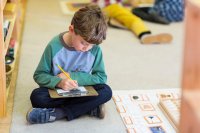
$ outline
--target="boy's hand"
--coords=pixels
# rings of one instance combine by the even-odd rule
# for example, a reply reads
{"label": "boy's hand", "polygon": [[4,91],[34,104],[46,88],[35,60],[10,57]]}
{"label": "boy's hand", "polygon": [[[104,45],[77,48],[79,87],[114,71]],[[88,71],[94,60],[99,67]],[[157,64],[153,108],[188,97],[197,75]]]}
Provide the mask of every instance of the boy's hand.
{"label": "boy's hand", "polygon": [[78,84],[76,80],[67,79],[66,77],[66,79],[62,79],[57,85],[57,87],[62,88],[64,90],[73,90],[73,89],[78,87]]}

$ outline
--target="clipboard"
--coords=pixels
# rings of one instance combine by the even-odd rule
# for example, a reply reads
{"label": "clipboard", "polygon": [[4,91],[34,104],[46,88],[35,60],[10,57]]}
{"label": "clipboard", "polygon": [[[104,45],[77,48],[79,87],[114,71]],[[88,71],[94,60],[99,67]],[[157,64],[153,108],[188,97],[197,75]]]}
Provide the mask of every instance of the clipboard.
{"label": "clipboard", "polygon": [[54,89],[48,89],[50,97],[53,98],[64,98],[73,97],[77,97],[92,96],[98,96],[98,94],[96,90],[91,86],[84,86],[85,88],[88,92],[89,93],[77,95],[65,95],[61,96],[63,95],[58,95],[57,91]]}

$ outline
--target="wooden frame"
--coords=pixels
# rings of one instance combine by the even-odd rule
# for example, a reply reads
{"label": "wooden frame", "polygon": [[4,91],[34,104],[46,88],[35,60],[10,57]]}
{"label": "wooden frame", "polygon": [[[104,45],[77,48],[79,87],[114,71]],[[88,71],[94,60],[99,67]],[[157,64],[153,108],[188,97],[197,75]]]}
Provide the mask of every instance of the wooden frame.
{"label": "wooden frame", "polygon": [[[3,35],[4,37],[3,28],[1,28],[0,31],[0,50],[3,50],[0,53],[0,117],[1,117],[5,116],[6,110],[6,84],[5,69],[5,60],[4,47],[3,43],[4,45]],[[4,2],[6,1],[4,0],[3,3],[0,3],[0,27],[3,27],[3,11],[5,4]]]}
{"label": "wooden frame", "polygon": [[179,126],[180,133],[199,133],[200,129],[199,124],[200,126],[200,107],[198,103],[199,103],[200,97],[200,36],[199,38],[200,32],[200,2],[197,0],[188,0],[187,2],[186,17],[186,28],[185,35],[186,39],[185,39],[184,60],[183,66],[182,87],[183,91],[181,105],[181,109],[180,128]]}
{"label": "wooden frame", "polygon": [[[15,67],[18,65],[17,61],[19,57],[18,55],[19,53],[20,45],[21,41],[22,29],[24,14],[25,7],[26,1],[24,0],[11,0],[9,1],[10,4],[7,8],[6,5],[8,2],[7,0],[0,0],[0,27],[2,27],[0,30],[0,119],[1,117],[0,121],[6,117],[7,113],[7,107],[10,105],[7,105],[7,101],[10,101],[9,97],[11,97],[8,95],[11,95],[9,91],[14,89],[11,87],[15,87],[16,82],[16,78],[17,72],[12,72],[11,80],[12,80],[6,89],[6,80],[5,61],[5,56],[7,52],[10,42],[11,38],[15,40],[16,41],[15,46],[14,56],[15,60],[10,66],[16,71]],[[8,20],[9,21],[9,25],[5,39],[4,38],[4,31],[3,27],[4,23],[4,19]],[[10,10],[10,5],[12,5],[11,8]],[[3,9],[8,9],[7,11]],[[9,11],[11,12],[6,12]]]}

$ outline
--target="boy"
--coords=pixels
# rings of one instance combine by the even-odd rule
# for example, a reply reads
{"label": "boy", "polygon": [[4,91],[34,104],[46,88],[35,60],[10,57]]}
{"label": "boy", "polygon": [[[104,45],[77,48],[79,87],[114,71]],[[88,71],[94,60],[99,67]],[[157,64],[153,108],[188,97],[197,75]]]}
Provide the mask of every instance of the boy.
{"label": "boy", "polygon": [[[40,87],[34,90],[33,91],[30,98],[33,108],[28,112],[26,117],[28,122],[33,124],[36,123],[43,123],[52,122],[66,117],[68,121],[72,120],[82,115],[87,114],[100,118],[104,118],[105,114],[103,104],[111,99],[112,95],[111,88],[106,84],[107,76],[105,72],[103,59],[101,50],[98,44],[102,43],[102,41],[106,39],[106,32],[107,28],[106,21],[105,17],[99,7],[95,5],[88,5],[75,13],[73,18],[69,27],[69,31],[60,34],[55,37],[50,41],[45,50],[43,54],[39,64],[34,74],[34,79]],[[60,98],[54,99],[49,97],[48,89],[58,87],[64,90],[71,90],[79,86],[84,86],[87,85],[92,85],[99,95],[92,97]],[[73,80],[68,79],[65,76],[56,65],[58,64],[67,72]]]}
{"label": "boy", "polygon": [[[108,17],[116,20],[133,32],[140,40],[142,44],[154,44],[169,43],[172,41],[172,37],[171,35],[167,33],[163,33],[155,35],[152,35],[150,30],[148,29],[140,18],[133,14],[127,9],[119,4],[126,0],[92,0],[92,2],[96,3],[102,7]],[[129,1],[134,3],[136,1],[129,0]]]}

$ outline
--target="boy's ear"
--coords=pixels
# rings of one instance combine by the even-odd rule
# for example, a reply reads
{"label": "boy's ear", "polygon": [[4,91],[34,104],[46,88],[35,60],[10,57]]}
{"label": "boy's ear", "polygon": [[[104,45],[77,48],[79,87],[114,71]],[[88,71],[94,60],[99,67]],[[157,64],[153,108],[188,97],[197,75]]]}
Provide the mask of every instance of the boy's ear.
{"label": "boy's ear", "polygon": [[75,26],[71,25],[69,27],[69,32],[73,33],[74,31],[74,27]]}

